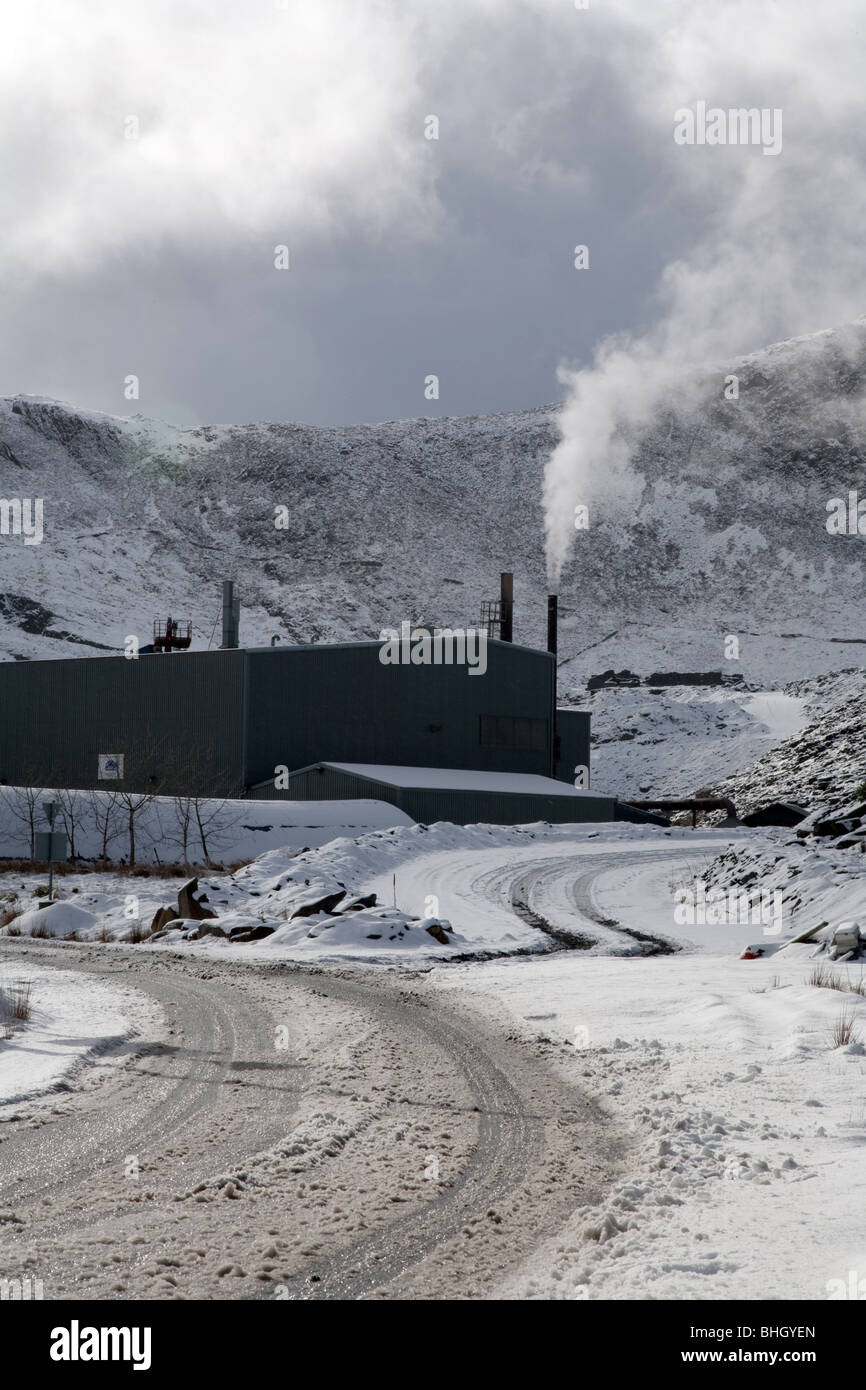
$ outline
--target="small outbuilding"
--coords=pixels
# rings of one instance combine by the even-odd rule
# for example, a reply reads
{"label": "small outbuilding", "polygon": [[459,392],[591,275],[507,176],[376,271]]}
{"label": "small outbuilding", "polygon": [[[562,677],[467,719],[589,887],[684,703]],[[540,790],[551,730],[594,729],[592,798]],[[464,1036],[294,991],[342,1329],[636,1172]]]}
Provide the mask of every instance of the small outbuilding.
{"label": "small outbuilding", "polygon": [[249,796],[259,799],[320,800],[364,798],[385,801],[399,808],[417,822],[428,824],[443,821],[459,824],[521,824],[543,821],[557,823],[606,822],[633,817],[621,813],[616,798],[578,789],[544,775],[476,770],[322,761],[289,773],[286,786],[276,789],[272,778],[251,788]]}

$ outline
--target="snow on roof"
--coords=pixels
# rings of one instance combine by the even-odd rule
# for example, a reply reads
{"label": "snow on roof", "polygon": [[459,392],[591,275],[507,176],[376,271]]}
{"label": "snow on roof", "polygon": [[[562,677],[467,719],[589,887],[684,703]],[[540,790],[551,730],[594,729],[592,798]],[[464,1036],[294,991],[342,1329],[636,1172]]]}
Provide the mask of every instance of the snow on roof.
{"label": "snow on roof", "polygon": [[513,794],[598,798],[597,794],[589,790],[579,790],[564,782],[541,775],[462,769],[366,764],[323,761],[313,765],[331,768],[395,787],[509,793]]}

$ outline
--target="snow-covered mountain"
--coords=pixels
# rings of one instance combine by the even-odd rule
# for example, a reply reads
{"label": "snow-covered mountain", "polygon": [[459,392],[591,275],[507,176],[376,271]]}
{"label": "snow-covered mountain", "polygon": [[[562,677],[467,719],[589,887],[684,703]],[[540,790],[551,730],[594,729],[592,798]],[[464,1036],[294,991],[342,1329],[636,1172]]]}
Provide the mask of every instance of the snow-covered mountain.
{"label": "snow-covered mountain", "polygon": [[[26,546],[22,536],[0,535],[0,658],[82,656],[120,647],[128,633],[150,641],[152,620],[168,613],[193,619],[196,648],[219,644],[219,581],[235,577],[243,604],[242,644],[376,637],[381,626],[412,620],[462,625],[477,620],[481,599],[497,596],[500,569],[515,571],[515,640],[543,643],[546,593],[540,478],[558,432],[555,406],[489,417],[429,419],[329,428],[274,423],[182,429],[136,417],[125,419],[86,412],[49,400],[21,396],[0,401],[0,492],[4,498],[44,498],[44,541]],[[862,617],[865,537],[828,534],[827,501],[857,488],[866,499],[864,388],[866,381],[866,321],[777,345],[735,363],[700,370],[635,449],[635,466],[645,481],[640,507],[628,517],[601,508],[577,543],[560,591],[562,692],[581,692],[587,675],[612,666],[638,670],[724,668],[766,688],[850,664],[866,654],[866,621]],[[740,637],[740,663],[723,658],[726,634]],[[724,378],[739,376],[739,400],[724,399]],[[278,507],[287,507],[288,527],[275,527]]]}

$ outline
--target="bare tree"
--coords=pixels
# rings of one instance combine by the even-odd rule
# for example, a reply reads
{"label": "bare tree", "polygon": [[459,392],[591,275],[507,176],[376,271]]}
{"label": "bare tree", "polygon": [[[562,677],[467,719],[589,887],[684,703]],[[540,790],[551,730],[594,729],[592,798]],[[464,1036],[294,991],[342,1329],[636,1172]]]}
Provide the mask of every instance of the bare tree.
{"label": "bare tree", "polygon": [[27,838],[28,852],[31,861],[35,856],[35,835],[38,827],[40,807],[43,799],[51,799],[53,794],[38,787],[27,786],[6,788],[6,802],[10,816],[21,827]]}
{"label": "bare tree", "polygon": [[208,866],[212,865],[211,851],[225,847],[230,841],[229,831],[237,824],[238,814],[232,811],[228,800],[194,796],[189,799],[205,862]]}
{"label": "bare tree", "polygon": [[69,856],[73,861],[77,858],[76,839],[76,831],[85,820],[89,804],[89,799],[85,793],[77,790],[60,788],[53,794],[59,806],[61,821],[69,843]]}
{"label": "bare tree", "polygon": [[124,818],[128,848],[128,863],[130,867],[134,867],[136,862],[136,820],[142,810],[149,806],[156,800],[157,792],[137,793],[120,789],[116,794],[119,807]]}
{"label": "bare tree", "polygon": [[193,826],[193,810],[191,798],[187,796],[172,797],[172,805],[178,840],[182,853],[184,866],[189,868],[189,841]]}
{"label": "bare tree", "polygon": [[100,861],[107,865],[109,845],[121,834],[122,824],[117,792],[113,789],[89,791],[88,798],[94,825],[101,847]]}

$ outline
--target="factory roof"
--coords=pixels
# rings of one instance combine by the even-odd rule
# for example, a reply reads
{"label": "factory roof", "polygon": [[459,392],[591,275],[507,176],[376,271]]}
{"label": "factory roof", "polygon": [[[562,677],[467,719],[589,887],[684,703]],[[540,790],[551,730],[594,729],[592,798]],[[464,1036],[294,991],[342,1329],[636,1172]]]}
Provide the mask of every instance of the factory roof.
{"label": "factory roof", "polygon": [[312,770],[317,767],[328,768],[393,787],[503,793],[598,799],[598,794],[588,789],[577,789],[564,782],[543,775],[462,769],[337,762],[328,760],[323,761],[295,770],[295,774]]}

